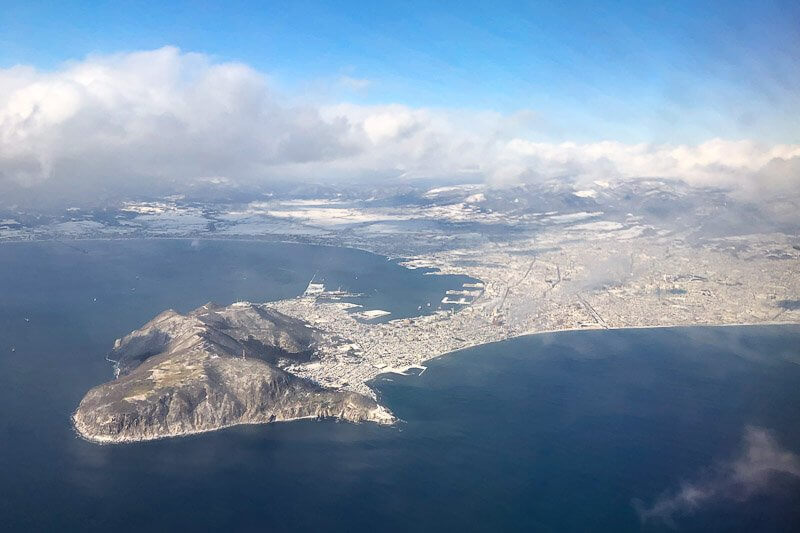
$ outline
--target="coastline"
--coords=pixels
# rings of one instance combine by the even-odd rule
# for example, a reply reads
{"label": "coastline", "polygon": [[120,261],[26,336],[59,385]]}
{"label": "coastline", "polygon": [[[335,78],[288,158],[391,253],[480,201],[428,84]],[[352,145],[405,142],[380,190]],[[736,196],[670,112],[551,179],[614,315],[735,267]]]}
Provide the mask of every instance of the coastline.
{"label": "coastline", "polygon": [[[80,439],[90,443],[103,446],[107,445],[126,444],[130,444],[197,435],[213,432],[233,427],[245,425],[262,425],[300,420],[318,418],[313,416],[300,417],[277,420],[269,422],[241,422],[220,426],[216,428],[178,432],[167,435],[163,435],[150,438],[142,438],[138,439],[128,438],[117,440],[91,437],[81,432],[78,428],[75,419],[76,410],[70,417],[72,429],[76,436]],[[340,421],[336,417],[330,419]],[[350,423],[354,422],[345,421]]]}
{"label": "coastline", "polygon": [[[386,258],[390,261],[400,261],[409,258],[405,255],[400,254],[394,255],[389,255],[375,249],[346,242],[336,243],[326,239],[315,240],[311,238],[304,238],[300,235],[296,240],[288,239],[286,235],[267,235],[263,236],[249,235],[230,235],[232,236],[200,234],[192,236],[182,235],[127,235],[121,234],[116,236],[106,237],[95,236],[87,237],[61,238],[50,237],[44,238],[20,239],[15,238],[5,239],[0,239],[0,244],[50,243],[103,242],[134,240],[170,240],[193,241],[243,242],[285,244],[304,245],[337,248],[345,248],[359,251]],[[439,268],[431,268],[433,274],[438,273]]]}
{"label": "coastline", "polygon": [[[269,421],[259,422],[238,422],[227,424],[214,428],[177,432],[153,437],[143,438],[126,438],[117,440],[91,437],[81,432],[78,428],[75,419],[76,409],[70,417],[71,427],[76,436],[81,440],[97,445],[106,446],[104,445],[132,444],[204,434],[239,426],[257,426],[292,422],[302,420],[331,421],[338,423],[345,423],[357,425],[367,423],[373,423],[382,426],[395,426],[400,420],[393,416],[395,422],[389,423],[382,423],[374,421],[366,421],[356,422],[338,417],[321,417],[312,415],[306,416],[277,419]],[[387,412],[389,411],[379,404],[380,407]]]}
{"label": "coastline", "polygon": [[[487,346],[521,338],[550,334],[590,331],[617,331],[647,329],[671,329],[694,328],[717,328],[740,327],[779,326],[795,326],[800,327],[800,322],[790,321],[769,321],[765,322],[725,323],[677,324],[630,326],[603,327],[565,328],[528,332],[510,336],[506,338],[483,343],[478,343],[470,345],[425,359],[423,363],[446,357],[467,350],[483,346]],[[380,373],[376,377],[392,374],[406,376],[420,376],[428,368],[424,365],[410,365],[404,369],[388,369]],[[414,368],[425,368],[418,374],[408,374],[407,370]]]}
{"label": "coastline", "polygon": [[[506,335],[498,329],[496,337],[480,342],[467,343],[454,349],[441,352],[429,357],[410,360],[406,358],[399,364],[390,364],[374,373],[372,377],[361,382],[373,393],[373,399],[377,397],[369,382],[380,376],[392,374],[407,375],[420,375],[427,370],[424,363],[465,350],[521,337],[554,333],[605,330],[688,328],[749,327],[762,326],[800,326],[800,320],[788,320],[740,321],[720,322],[669,322],[645,325],[620,325],[610,326],[604,323],[585,324],[580,326],[545,329],[531,329]],[[284,234],[277,239],[270,235],[261,237],[255,236],[144,236],[121,235],[109,237],[55,239],[0,240],[0,245],[8,243],[46,243],[63,244],[84,242],[139,241],[176,241],[191,242],[196,240],[214,242],[236,242],[281,245],[291,245],[334,248],[344,248],[372,255],[388,261],[402,262],[406,258],[402,256],[393,257],[376,250],[361,246],[353,246],[346,243],[333,243],[328,239],[301,238],[288,240]],[[204,433],[238,425],[251,425],[272,423],[268,421],[238,422],[211,429],[184,431],[151,438],[118,440],[97,438],[83,434],[75,427],[74,413],[70,418],[74,429],[81,439],[97,444],[113,444],[127,442],[139,442]],[[457,267],[433,255],[429,259],[437,266],[425,269],[425,275],[445,275],[449,274],[466,276],[489,286],[491,277],[485,279],[472,268]],[[483,304],[484,293],[475,301],[454,311],[455,317],[479,302]],[[273,422],[285,422],[319,417],[311,416],[282,419]],[[412,369],[420,369],[420,373],[408,373]],[[336,384],[329,388],[340,389]],[[414,269],[401,264],[402,268]]]}
{"label": "coastline", "polygon": [[[355,422],[337,417],[303,416],[256,422],[238,422],[224,425],[214,428],[178,432],[146,438],[107,439],[88,436],[78,429],[75,419],[76,410],[70,417],[72,429],[78,438],[92,444],[104,446],[122,444],[132,444],[204,434],[239,426],[251,426],[268,425],[276,423],[285,423],[303,420],[332,421],[339,423],[359,424],[374,423],[384,427],[394,426],[404,421],[396,417],[392,423],[382,423],[374,421],[367,421]],[[565,328],[532,332],[511,336],[505,339],[472,345],[426,359],[425,362],[457,354],[462,351],[482,346],[486,346],[514,339],[556,333],[569,333],[587,331],[651,329],[710,328],[750,327],[769,326],[800,326],[800,322],[788,322],[771,321],[763,322],[712,324],[673,324],[649,326],[638,326],[583,328]],[[392,368],[378,374],[372,381],[381,377],[393,374],[405,376],[421,376],[428,368],[424,365],[410,365],[405,368]],[[411,369],[420,369],[419,374],[407,373]],[[386,411],[391,412],[388,408],[379,402],[379,406]]]}

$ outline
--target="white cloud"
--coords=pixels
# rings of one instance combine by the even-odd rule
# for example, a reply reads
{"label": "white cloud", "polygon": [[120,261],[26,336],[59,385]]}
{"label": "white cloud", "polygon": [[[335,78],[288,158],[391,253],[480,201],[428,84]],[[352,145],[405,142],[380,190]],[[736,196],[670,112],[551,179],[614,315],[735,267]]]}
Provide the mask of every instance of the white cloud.
{"label": "white cloud", "polygon": [[800,478],[800,457],[781,447],[770,433],[761,428],[747,427],[745,431],[743,451],[740,456],[731,461],[721,463],[706,479],[682,484],[679,490],[664,494],[649,506],[644,506],[638,501],[634,503],[642,521],[659,520],[672,524],[675,517],[694,512],[703,505],[721,499],[729,499],[743,501],[768,490],[776,475],[786,475]]}
{"label": "white cloud", "polygon": [[[509,115],[487,112],[414,108],[401,105],[367,106],[344,104],[321,106],[290,104],[272,89],[267,76],[241,63],[217,63],[202,54],[184,53],[169,47],[158,50],[94,57],[66,64],[50,73],[23,66],[0,70],[0,192],[39,185],[55,190],[89,194],[105,191],[143,192],[154,188],[175,189],[190,181],[217,175],[233,184],[283,179],[379,178],[390,176],[484,179],[498,185],[564,176],[587,180],[649,176],[681,178],[691,183],[724,185],[766,192],[797,187],[800,145],[765,146],[753,141],[711,140],[696,146],[628,144],[611,141],[581,144],[534,142],[518,136],[520,116],[536,115],[530,111]],[[363,88],[365,79],[339,82]]]}
{"label": "white cloud", "polygon": [[691,183],[707,185],[745,185],[744,180],[751,179],[768,165],[800,157],[800,145],[785,145],[765,146],[753,141],[730,141],[714,139],[695,146],[638,144],[632,145],[611,141],[584,144],[566,143],[554,144],[529,142],[521,139],[513,139],[505,145],[506,158],[518,162],[525,161],[528,169],[536,169],[537,173],[579,175],[589,179],[597,179],[607,177],[666,177],[683,179]]}

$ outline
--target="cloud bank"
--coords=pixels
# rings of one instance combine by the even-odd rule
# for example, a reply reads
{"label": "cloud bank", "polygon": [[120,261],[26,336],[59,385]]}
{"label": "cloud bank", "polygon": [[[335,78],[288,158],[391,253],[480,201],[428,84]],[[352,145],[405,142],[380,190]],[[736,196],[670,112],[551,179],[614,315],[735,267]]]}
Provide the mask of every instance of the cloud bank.
{"label": "cloud bank", "polygon": [[[0,70],[0,193],[34,188],[59,194],[138,193],[174,189],[199,180],[213,179],[228,183],[255,184],[298,179],[317,181],[344,179],[429,178],[482,180],[499,186],[562,177],[580,180],[649,177],[678,178],[697,185],[718,185],[751,192],[777,194],[797,190],[800,172],[800,145],[764,145],[754,141],[713,139],[698,145],[625,144],[613,141],[591,143],[533,142],[520,133],[535,123],[535,111],[506,115],[490,112],[416,108],[400,105],[367,106],[350,104],[320,105],[284,96],[273,88],[267,76],[241,63],[215,62],[209,57],[168,47],[158,50],[90,57],[45,73],[24,65]],[[367,80],[353,80],[362,89]]]}
{"label": "cloud bank", "polygon": [[640,501],[635,501],[634,505],[642,521],[659,520],[673,525],[676,516],[689,514],[696,511],[705,504],[724,499],[743,501],[768,490],[777,475],[786,475],[800,478],[800,457],[782,448],[768,431],[754,427],[747,427],[744,436],[744,447],[741,455],[733,460],[720,464],[707,479],[682,484],[679,490],[664,494],[649,506],[644,506]]}

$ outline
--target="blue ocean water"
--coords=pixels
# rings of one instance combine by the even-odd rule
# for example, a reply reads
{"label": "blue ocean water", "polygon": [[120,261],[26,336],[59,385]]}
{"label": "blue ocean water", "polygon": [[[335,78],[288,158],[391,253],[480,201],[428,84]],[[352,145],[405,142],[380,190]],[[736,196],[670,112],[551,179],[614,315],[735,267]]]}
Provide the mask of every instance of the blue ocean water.
{"label": "blue ocean water", "polygon": [[114,341],[168,306],[183,312],[209,301],[266,300],[297,295],[315,273],[328,283],[368,295],[368,305],[405,316],[464,282],[456,277],[424,276],[365,252],[303,245],[167,240],[8,244],[0,246],[0,530],[119,531],[163,530],[378,531],[796,531],[800,522],[800,479],[793,469],[800,449],[800,327],[689,328],[559,333],[527,337],[470,349],[431,362],[422,376],[383,376],[375,382],[383,401],[404,421],[394,428],[313,421],[241,427],[191,437],[119,446],[97,446],[76,438],[68,418],[87,389],[112,377],[104,356]]}

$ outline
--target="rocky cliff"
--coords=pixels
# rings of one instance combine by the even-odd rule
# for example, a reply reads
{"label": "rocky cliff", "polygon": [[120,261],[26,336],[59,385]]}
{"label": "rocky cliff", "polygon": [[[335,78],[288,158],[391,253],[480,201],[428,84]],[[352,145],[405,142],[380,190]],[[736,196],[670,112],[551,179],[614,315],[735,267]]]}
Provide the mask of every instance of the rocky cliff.
{"label": "rocky cliff", "polygon": [[94,388],[86,394],[73,416],[74,427],[87,440],[109,443],[146,440],[208,431],[239,424],[263,423],[302,418],[336,418],[355,422],[369,421],[385,424],[394,423],[394,416],[370,398],[353,392],[325,388],[284,371],[277,365],[283,361],[309,361],[313,356],[316,333],[303,322],[262,306],[238,303],[226,308],[208,304],[185,315],[172,311],[165,311],[139,329],[116,342],[109,358],[116,361],[117,379]]}

